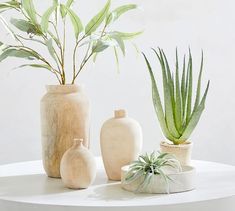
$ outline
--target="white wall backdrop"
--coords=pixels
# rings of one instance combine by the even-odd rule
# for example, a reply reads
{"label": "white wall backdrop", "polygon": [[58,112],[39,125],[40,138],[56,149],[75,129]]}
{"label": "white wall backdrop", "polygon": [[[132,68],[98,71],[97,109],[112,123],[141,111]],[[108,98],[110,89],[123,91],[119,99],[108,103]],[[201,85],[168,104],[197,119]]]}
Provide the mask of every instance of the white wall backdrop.
{"label": "white wall backdrop", "polygon": [[[135,40],[141,50],[147,53],[152,62],[157,61],[151,52],[149,47],[163,47],[173,62],[176,45],[181,56],[191,47],[196,69],[199,65],[202,48],[205,54],[204,85],[209,78],[212,82],[205,111],[198,126],[191,137],[194,144],[193,158],[235,164],[234,154],[235,150],[235,111],[235,93],[235,15],[234,10],[235,4],[233,0],[152,0],[118,0],[113,0],[114,5],[133,2],[139,4],[143,9],[131,13],[117,23],[117,27],[124,31],[133,31],[145,28],[144,34]],[[143,128],[144,136],[144,151],[150,151],[158,148],[159,143],[163,138],[152,106],[150,80],[145,64],[141,55],[137,56],[132,46],[128,44],[127,58],[121,59],[120,65],[121,73],[117,74],[113,53],[108,51],[99,56],[95,65],[89,64],[79,78],[78,83],[84,83],[88,94],[92,102],[91,149],[96,155],[100,155],[99,140],[99,132],[103,121],[112,116],[114,108],[126,108],[131,116],[139,121]],[[0,163],[5,163],[29,160],[40,159],[41,155],[39,102],[45,91],[45,85],[56,83],[55,79],[47,71],[30,69],[11,71],[21,61],[11,59],[0,64]],[[74,9],[79,11],[83,21],[87,22],[92,15],[104,4],[106,0],[80,0],[74,5]],[[50,1],[35,1],[43,12]],[[0,26],[0,39],[7,40],[4,28]],[[156,72],[161,73],[157,65]],[[71,29],[69,36],[73,33]]]}

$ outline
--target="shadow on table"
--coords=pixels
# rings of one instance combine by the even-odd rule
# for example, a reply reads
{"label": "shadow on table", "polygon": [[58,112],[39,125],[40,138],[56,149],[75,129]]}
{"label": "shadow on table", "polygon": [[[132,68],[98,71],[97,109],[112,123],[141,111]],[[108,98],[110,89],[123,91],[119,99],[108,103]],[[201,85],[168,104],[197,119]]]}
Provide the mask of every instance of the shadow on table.
{"label": "shadow on table", "polygon": [[68,192],[72,191],[72,190],[65,188],[61,180],[60,179],[56,179],[50,178],[43,174],[36,174],[34,175],[13,176],[7,177],[0,177],[0,196],[8,197],[9,196],[13,197],[15,196],[19,197],[20,196],[28,196],[43,195],[47,195],[57,193],[61,193]]}
{"label": "shadow on table", "polygon": [[118,200],[116,201],[124,200],[128,201],[133,199],[136,200],[144,200],[154,198],[161,198],[166,196],[166,194],[147,194],[139,193],[141,194],[126,191],[121,188],[121,186],[120,182],[115,182],[108,184],[107,184],[104,186],[98,186],[93,188],[93,193],[88,196],[90,198],[98,199],[106,201],[111,201]]}

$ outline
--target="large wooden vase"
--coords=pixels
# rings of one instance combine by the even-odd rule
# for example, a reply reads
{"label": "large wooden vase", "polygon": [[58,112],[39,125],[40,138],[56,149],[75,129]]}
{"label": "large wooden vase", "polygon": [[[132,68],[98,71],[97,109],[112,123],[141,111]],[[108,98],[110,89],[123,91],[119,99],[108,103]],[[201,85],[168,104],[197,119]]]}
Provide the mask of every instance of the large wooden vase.
{"label": "large wooden vase", "polygon": [[63,155],[73,144],[73,140],[76,138],[84,140],[84,146],[89,148],[89,134],[90,114],[89,101],[84,91],[82,86],[74,85],[46,85],[47,93],[43,97],[41,101],[41,122],[42,144],[42,149],[43,165],[46,172],[49,177],[60,178],[60,163]]}

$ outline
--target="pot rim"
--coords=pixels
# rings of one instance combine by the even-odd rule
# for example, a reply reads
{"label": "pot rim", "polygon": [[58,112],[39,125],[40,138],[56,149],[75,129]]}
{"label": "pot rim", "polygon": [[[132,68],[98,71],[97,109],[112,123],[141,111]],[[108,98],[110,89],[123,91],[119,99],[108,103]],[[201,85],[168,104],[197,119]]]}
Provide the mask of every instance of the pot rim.
{"label": "pot rim", "polygon": [[84,88],[84,84],[68,84],[62,85],[58,84],[60,85],[46,85],[46,88],[47,92],[54,93],[68,93],[79,92],[83,90]]}
{"label": "pot rim", "polygon": [[163,140],[160,144],[160,146],[162,146],[172,148],[189,148],[193,146],[193,143],[191,141],[187,141],[182,144],[177,145],[164,141]]}

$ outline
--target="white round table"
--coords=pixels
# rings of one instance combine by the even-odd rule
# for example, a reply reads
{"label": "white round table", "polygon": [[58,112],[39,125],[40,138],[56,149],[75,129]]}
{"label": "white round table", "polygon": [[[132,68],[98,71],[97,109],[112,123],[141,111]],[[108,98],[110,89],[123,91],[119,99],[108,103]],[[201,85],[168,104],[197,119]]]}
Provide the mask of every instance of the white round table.
{"label": "white round table", "polygon": [[166,195],[136,194],[122,190],[119,182],[112,182],[107,180],[103,167],[101,159],[97,157],[98,168],[97,177],[95,183],[89,189],[83,190],[72,190],[65,188],[61,180],[49,178],[45,175],[41,161],[34,161],[4,165],[0,166],[0,211],[7,211],[76,211],[117,211],[121,210],[140,211],[142,210],[147,211],[178,211],[205,211],[231,211],[235,210],[235,167],[217,163],[201,161],[194,161],[193,164],[197,170],[197,188],[189,192]]}

